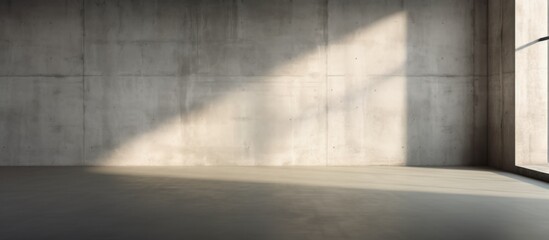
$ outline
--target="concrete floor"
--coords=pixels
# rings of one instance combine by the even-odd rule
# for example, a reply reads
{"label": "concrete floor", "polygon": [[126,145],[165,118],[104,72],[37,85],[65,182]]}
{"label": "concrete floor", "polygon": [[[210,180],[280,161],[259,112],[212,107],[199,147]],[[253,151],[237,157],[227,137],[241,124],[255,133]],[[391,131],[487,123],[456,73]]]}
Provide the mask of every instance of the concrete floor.
{"label": "concrete floor", "polygon": [[187,168],[112,167],[108,168],[0,168],[0,239],[268,239],[547,239],[549,232],[549,185],[514,175],[490,170],[391,167],[287,168],[233,167]]}

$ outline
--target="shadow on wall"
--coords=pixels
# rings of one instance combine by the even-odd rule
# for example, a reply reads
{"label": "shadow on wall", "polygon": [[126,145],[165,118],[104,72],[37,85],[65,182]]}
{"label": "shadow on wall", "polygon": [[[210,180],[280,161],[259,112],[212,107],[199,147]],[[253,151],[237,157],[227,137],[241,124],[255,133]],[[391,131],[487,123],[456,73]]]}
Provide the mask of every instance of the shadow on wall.
{"label": "shadow on wall", "polygon": [[418,166],[423,165],[485,165],[487,156],[487,44],[487,3],[483,1],[469,1],[465,4],[461,1],[416,1],[407,6],[406,85],[406,144],[406,164]]}
{"label": "shadow on wall", "polygon": [[[1,140],[8,152],[4,165],[337,165],[403,164],[414,165],[464,165],[481,163],[484,136],[483,105],[485,75],[476,71],[477,43],[483,43],[476,37],[479,1],[381,1],[279,1],[275,4],[271,1],[87,1],[44,2],[36,1],[2,1],[0,19],[5,31],[2,47],[10,48],[10,57],[1,58],[3,92]],[[19,57],[27,46],[42,46],[35,57]],[[44,68],[43,54],[66,64]],[[34,29],[33,24],[52,18],[51,25]],[[57,30],[63,41],[53,38],[47,30]],[[76,24],[60,30],[58,26],[72,21]],[[71,55],[83,55],[79,66]],[[61,156],[45,163],[44,156]],[[28,68],[16,67],[21,63],[28,64]],[[82,154],[85,162],[75,162]],[[37,38],[50,36],[43,43]],[[73,100],[71,106],[60,107]],[[83,72],[83,84],[78,85]]]}

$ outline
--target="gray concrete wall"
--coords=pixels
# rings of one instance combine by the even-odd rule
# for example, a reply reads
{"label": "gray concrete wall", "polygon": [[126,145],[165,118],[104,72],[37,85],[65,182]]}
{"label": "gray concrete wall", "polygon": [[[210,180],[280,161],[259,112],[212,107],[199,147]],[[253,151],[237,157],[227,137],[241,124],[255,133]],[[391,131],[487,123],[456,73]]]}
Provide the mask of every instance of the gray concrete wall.
{"label": "gray concrete wall", "polygon": [[531,43],[542,37],[548,36],[548,2],[545,0],[532,0],[528,1],[517,1],[515,8],[515,58],[516,118],[515,138],[516,144],[516,165],[547,165],[548,143],[547,127],[548,121],[547,115],[548,111],[547,99],[548,95],[548,54],[547,41],[540,42],[533,44]]}
{"label": "gray concrete wall", "polygon": [[470,0],[369,0],[224,1],[220,0],[190,1],[1,1],[0,6],[0,165],[480,165],[486,160],[488,107],[487,54],[487,2]]}
{"label": "gray concrete wall", "polygon": [[489,0],[489,68],[489,76],[488,80],[489,86],[488,97],[489,101],[488,112],[489,113],[488,122],[489,164],[492,166],[510,171],[515,171],[515,0]]}
{"label": "gray concrete wall", "polygon": [[490,166],[545,181],[549,181],[549,175],[536,169],[538,164],[547,165],[547,46],[546,42],[533,43],[534,40],[546,35],[547,31],[548,6],[547,1],[541,0],[522,1],[508,0],[488,0],[489,34],[489,47],[488,64],[489,74],[488,83],[489,87],[488,96],[488,162]]}

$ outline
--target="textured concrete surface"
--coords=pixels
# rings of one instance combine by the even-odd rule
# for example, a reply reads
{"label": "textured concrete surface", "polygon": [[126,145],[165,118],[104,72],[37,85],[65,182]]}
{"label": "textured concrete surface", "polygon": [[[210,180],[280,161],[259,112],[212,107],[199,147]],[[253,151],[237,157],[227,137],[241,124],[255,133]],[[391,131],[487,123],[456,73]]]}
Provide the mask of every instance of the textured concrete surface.
{"label": "textured concrete surface", "polygon": [[489,0],[489,42],[489,55],[488,68],[489,74],[488,83],[489,87],[488,96],[488,121],[489,165],[509,171],[516,171],[515,164],[515,0]]}
{"label": "textured concrete surface", "polygon": [[0,237],[8,239],[248,239],[377,239],[383,240],[402,239],[496,239],[500,240],[547,239],[547,226],[549,222],[549,185],[506,173],[476,169],[446,169],[391,167],[353,167],[279,168],[254,167],[212,168],[142,167],[135,168],[111,167],[107,168],[0,168]]}
{"label": "textured concrete surface", "polygon": [[[36,0],[16,1],[1,0],[0,5],[0,49],[0,86],[19,84],[0,104],[1,145],[7,154],[2,154],[0,165],[373,165],[468,165],[485,163],[487,146],[487,30],[487,1],[442,0],[330,1],[313,0],[277,1],[229,1],[217,0],[195,1],[126,1],[74,0],[45,2]],[[53,103],[59,99],[69,106],[54,104],[44,112],[22,108],[16,102],[32,102],[29,90],[34,78],[40,78],[44,85],[62,86],[64,79],[80,78],[80,84],[61,87],[58,95],[41,92],[39,102]],[[48,132],[52,126],[60,131],[54,134]],[[26,145],[36,150],[27,152]],[[17,113],[17,120],[13,120],[12,113]]]}
{"label": "textured concrete surface", "polygon": [[486,58],[485,15],[486,5],[481,1],[345,1],[346,5],[336,1],[330,1],[328,17],[328,164],[397,164],[420,165],[456,165],[481,164],[485,157],[486,115],[484,98],[486,94],[486,68],[484,63]]}
{"label": "textured concrete surface", "polygon": [[48,76],[70,76],[82,74],[82,46],[83,34],[81,12],[81,1],[54,0],[49,2],[25,0],[21,1],[0,1],[0,76],[18,76],[22,77],[39,75]]}
{"label": "textured concrete surface", "polygon": [[80,77],[0,77],[0,162],[4,165],[77,165],[82,164],[81,158],[83,153],[82,142],[83,135],[82,82]]}
{"label": "textured concrete surface", "polygon": [[540,179],[549,182],[549,176],[542,165],[547,165],[547,42],[532,44],[533,40],[547,35],[547,1],[537,1],[489,0],[489,54],[488,63],[489,75],[488,82],[489,86],[488,101],[488,133],[489,165],[501,169]]}
{"label": "textured concrete surface", "polygon": [[531,45],[527,45],[535,40],[548,35],[548,1],[538,0],[533,1],[517,1],[515,13],[515,74],[516,126],[515,130],[516,138],[516,161],[518,165],[527,165],[548,164],[548,126],[547,128],[548,120],[547,116],[548,112],[548,54],[547,41],[541,42]]}

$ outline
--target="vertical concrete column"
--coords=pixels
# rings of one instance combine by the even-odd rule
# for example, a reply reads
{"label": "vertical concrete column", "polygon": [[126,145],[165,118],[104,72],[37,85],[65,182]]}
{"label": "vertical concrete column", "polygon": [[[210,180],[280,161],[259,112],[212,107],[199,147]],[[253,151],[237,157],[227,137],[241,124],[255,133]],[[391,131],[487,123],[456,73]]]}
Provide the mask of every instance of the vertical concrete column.
{"label": "vertical concrete column", "polygon": [[488,29],[489,27],[488,46],[489,47],[488,60],[489,83],[488,90],[488,137],[489,161],[490,165],[496,167],[508,170],[514,170],[515,152],[515,69],[514,61],[515,49],[515,31],[514,25],[515,19],[515,0],[490,0],[488,10],[489,20]]}
{"label": "vertical concrete column", "polygon": [[537,39],[548,35],[548,14],[547,10],[548,4],[546,0],[529,0],[527,1],[517,1],[515,11],[515,43],[516,47],[515,58],[515,76],[516,126],[515,130],[516,138],[516,156],[516,165],[532,165],[547,164],[547,106],[548,56],[547,41],[537,42]]}

